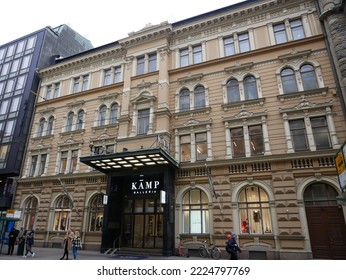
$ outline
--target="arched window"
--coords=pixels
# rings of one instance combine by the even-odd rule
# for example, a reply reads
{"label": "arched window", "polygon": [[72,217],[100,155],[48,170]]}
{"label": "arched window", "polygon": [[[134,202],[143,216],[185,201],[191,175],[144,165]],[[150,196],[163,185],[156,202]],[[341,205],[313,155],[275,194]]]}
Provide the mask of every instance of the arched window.
{"label": "arched window", "polygon": [[68,115],[66,127],[66,130],[67,132],[72,131],[73,122],[74,114],[73,112],[70,112]]}
{"label": "arched window", "polygon": [[241,232],[244,233],[257,234],[261,234],[272,233],[272,227],[268,196],[262,188],[254,186],[244,188],[240,193],[239,198],[239,212],[241,224]]}
{"label": "arched window", "polygon": [[113,124],[117,122],[118,113],[118,109],[119,107],[117,103],[114,103],[111,107],[111,117],[110,121],[112,125]]}
{"label": "arched window", "polygon": [[280,76],[281,74],[281,78],[283,89],[283,91],[285,94],[297,92],[298,91],[295,74],[293,70],[289,68],[286,68],[282,70]]}
{"label": "arched window", "polygon": [[47,130],[47,135],[51,135],[53,131],[54,118],[52,115],[50,118],[49,116]]}
{"label": "arched window", "polygon": [[103,221],[103,210],[104,212],[103,198],[104,194],[96,194],[92,199],[90,204],[89,221],[89,231],[95,232],[99,232],[102,231]]}
{"label": "arched window", "polygon": [[202,190],[198,189],[192,189],[185,193],[183,199],[183,203],[182,207],[183,215],[183,233],[194,234],[200,234],[209,232],[209,221],[208,200],[207,195]]}
{"label": "arched window", "polygon": [[53,230],[58,231],[64,231],[70,228],[70,214],[71,216],[70,202],[69,198],[65,195],[62,195],[57,201],[55,205],[54,214],[54,219]]}
{"label": "arched window", "polygon": [[105,125],[106,120],[106,116],[107,108],[105,105],[102,105],[99,110],[99,126],[104,125]]}
{"label": "arched window", "polygon": [[336,206],[337,202],[336,198],[338,194],[336,190],[330,186],[324,183],[315,183],[310,185],[306,188],[306,189],[304,193],[304,200],[305,206],[311,207],[316,206]]}
{"label": "arched window", "polygon": [[37,136],[39,137],[43,136],[43,135],[45,120],[46,119],[42,118],[41,119],[39,123]]}
{"label": "arched window", "polygon": [[194,91],[194,107],[195,109],[200,108],[204,108],[205,106],[205,88],[202,86],[197,86]]}
{"label": "arched window", "polygon": [[33,197],[28,198],[25,204],[24,209],[23,224],[23,228],[26,229],[30,230],[34,229],[36,214],[38,210],[38,201],[36,197],[32,196]]}
{"label": "arched window", "polygon": [[84,120],[84,116],[85,114],[83,110],[81,110],[78,112],[77,123],[77,130],[83,129]]}
{"label": "arched window", "polygon": [[185,88],[180,91],[179,100],[179,107],[181,112],[185,111],[189,111],[190,109],[190,92],[189,90]]}
{"label": "arched window", "polygon": [[239,102],[240,100],[239,83],[236,79],[230,79],[227,83],[227,99],[229,103],[232,102]]}
{"label": "arched window", "polygon": [[304,90],[309,90],[318,88],[318,84],[317,81],[314,67],[308,64],[304,65],[300,68],[300,70],[301,76],[303,84]]}
{"label": "arched window", "polygon": [[258,97],[256,81],[255,77],[251,76],[247,76],[244,80],[244,88],[245,98],[246,100],[257,99]]}

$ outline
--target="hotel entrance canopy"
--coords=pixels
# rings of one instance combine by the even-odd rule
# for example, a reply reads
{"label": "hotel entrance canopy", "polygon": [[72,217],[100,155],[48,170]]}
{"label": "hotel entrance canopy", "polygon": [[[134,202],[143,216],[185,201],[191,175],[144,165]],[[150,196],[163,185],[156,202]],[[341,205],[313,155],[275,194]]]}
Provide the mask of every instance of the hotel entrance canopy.
{"label": "hotel entrance canopy", "polygon": [[176,168],[179,168],[179,165],[171,155],[161,148],[148,148],[150,149],[145,149],[126,151],[116,153],[100,155],[94,155],[80,158],[81,162],[91,167],[104,173],[110,173],[118,171],[124,168],[131,168],[154,167],[158,167],[161,165],[169,165]]}

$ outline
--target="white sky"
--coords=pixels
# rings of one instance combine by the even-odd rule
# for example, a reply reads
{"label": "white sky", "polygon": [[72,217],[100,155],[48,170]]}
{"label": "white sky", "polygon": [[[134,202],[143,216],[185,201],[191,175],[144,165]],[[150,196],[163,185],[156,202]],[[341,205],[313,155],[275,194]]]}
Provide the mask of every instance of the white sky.
{"label": "white sky", "polygon": [[1,2],[0,7],[1,11],[0,22],[0,45],[4,44],[30,33],[34,32],[48,26],[55,27],[62,24],[66,24],[86,38],[90,40],[94,47],[97,47],[127,37],[130,32],[137,31],[149,24],[155,25],[165,21],[172,23],[243,1],[244,0],[141,0],[100,0],[96,1],[66,0],[51,1],[43,0],[7,0]]}

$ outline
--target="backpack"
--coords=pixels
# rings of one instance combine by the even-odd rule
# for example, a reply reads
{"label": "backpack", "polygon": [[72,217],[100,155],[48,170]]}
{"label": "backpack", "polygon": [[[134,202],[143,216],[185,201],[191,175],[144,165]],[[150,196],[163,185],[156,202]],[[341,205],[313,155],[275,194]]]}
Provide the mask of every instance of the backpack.
{"label": "backpack", "polygon": [[225,248],[228,254],[231,254],[232,252],[230,241],[230,239],[227,243],[226,241],[226,247]]}

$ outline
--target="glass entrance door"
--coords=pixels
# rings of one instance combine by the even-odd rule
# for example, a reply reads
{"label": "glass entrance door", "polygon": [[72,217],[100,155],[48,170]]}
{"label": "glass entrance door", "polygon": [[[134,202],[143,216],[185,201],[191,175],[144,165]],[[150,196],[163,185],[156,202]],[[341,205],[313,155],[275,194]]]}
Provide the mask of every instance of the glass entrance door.
{"label": "glass entrance door", "polygon": [[156,198],[146,198],[144,199],[131,199],[124,201],[123,211],[122,236],[122,246],[134,248],[163,248],[163,209]]}

